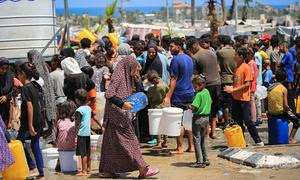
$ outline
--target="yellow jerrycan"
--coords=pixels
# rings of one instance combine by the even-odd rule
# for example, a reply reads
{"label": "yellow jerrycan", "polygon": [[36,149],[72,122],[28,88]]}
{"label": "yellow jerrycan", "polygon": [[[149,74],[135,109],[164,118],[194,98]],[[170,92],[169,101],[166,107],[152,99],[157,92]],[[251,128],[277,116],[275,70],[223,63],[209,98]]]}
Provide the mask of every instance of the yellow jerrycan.
{"label": "yellow jerrycan", "polygon": [[9,147],[12,152],[13,156],[15,160],[15,163],[14,163],[6,169],[2,173],[4,180],[17,180],[26,179],[29,175],[29,169],[27,163],[23,146],[22,142],[18,140],[13,140],[9,143]]}
{"label": "yellow jerrycan", "polygon": [[80,41],[84,38],[88,38],[91,42],[93,44],[97,39],[91,32],[85,29],[84,29],[78,34],[77,39],[79,41]]}
{"label": "yellow jerrycan", "polygon": [[240,126],[235,124],[230,127],[228,127],[224,130],[224,134],[227,142],[227,146],[230,147],[246,147],[246,144],[242,129]]}

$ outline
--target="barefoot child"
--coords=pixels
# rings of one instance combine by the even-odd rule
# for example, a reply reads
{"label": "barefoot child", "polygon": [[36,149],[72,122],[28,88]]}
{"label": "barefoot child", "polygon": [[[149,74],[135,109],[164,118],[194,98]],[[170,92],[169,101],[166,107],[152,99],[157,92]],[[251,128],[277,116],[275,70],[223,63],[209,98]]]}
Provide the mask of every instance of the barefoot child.
{"label": "barefoot child", "polygon": [[86,90],[82,89],[79,89],[75,91],[75,101],[79,108],[76,109],[75,116],[75,131],[77,135],[77,142],[76,155],[81,156],[82,170],[78,175],[79,176],[87,176],[90,170],[91,165],[90,152],[90,141],[91,129],[90,120],[92,116],[92,110],[87,104],[86,106],[87,100],[87,94]]}
{"label": "barefoot child", "polygon": [[192,167],[199,168],[205,168],[205,167],[210,165],[207,155],[205,139],[206,141],[206,134],[207,126],[209,122],[209,118],[211,111],[211,105],[212,101],[209,92],[205,87],[206,80],[205,75],[201,74],[195,76],[192,81],[194,89],[197,92],[191,105],[189,105],[189,109],[193,110],[192,130],[193,134],[193,140],[195,148],[195,151],[196,161],[192,166]]}
{"label": "barefoot child", "polygon": [[[150,106],[151,109],[162,108],[163,99],[164,99],[168,91],[168,85],[160,80],[160,78],[158,74],[155,70],[152,70],[148,72],[147,77],[148,81],[154,85],[154,86],[149,88],[147,93]],[[158,135],[157,138],[157,143],[155,147],[156,148],[166,148],[167,146],[167,138],[169,138],[165,135],[162,136],[163,138],[163,142],[161,142],[161,136],[162,135]]]}

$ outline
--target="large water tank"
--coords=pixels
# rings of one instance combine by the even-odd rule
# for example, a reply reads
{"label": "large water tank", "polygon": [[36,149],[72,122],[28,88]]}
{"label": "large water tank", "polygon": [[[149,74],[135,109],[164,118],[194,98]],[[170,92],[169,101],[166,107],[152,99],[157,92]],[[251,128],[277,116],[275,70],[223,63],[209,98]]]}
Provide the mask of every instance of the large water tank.
{"label": "large water tank", "polygon": [[[35,49],[41,52],[51,38],[55,35],[56,27],[55,0],[0,0],[0,56],[9,58],[12,61],[21,60],[25,60],[27,56],[27,52],[32,49]],[[43,55],[45,57],[49,57],[56,53],[57,42],[53,41]]]}

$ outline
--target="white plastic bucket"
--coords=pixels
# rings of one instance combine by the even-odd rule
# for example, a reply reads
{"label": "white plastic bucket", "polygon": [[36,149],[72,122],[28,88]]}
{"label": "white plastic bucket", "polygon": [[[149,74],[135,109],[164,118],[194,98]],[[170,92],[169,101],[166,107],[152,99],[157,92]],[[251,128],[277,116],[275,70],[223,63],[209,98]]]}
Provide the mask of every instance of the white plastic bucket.
{"label": "white plastic bucket", "polygon": [[57,148],[49,148],[42,150],[44,163],[44,166],[50,170],[54,171],[56,166],[57,162],[59,156]]}
{"label": "white plastic bucket", "polygon": [[149,125],[149,134],[152,135],[157,135],[161,133],[160,128],[160,122],[163,114],[163,110],[161,109],[148,109]]}
{"label": "white plastic bucket", "polygon": [[192,110],[186,110],[185,112],[184,110],[183,117],[183,126],[186,130],[191,131],[192,131],[192,121],[193,115]]}
{"label": "white plastic bucket", "polygon": [[179,136],[180,134],[181,125],[183,114],[183,110],[179,108],[176,108],[170,107],[168,108],[164,108],[163,111],[163,119],[159,122],[161,122],[160,125],[162,132],[162,134],[170,136]]}
{"label": "white plastic bucket", "polygon": [[100,136],[101,135],[91,135],[90,139],[91,143],[91,159],[94,160],[100,160],[100,156],[98,152],[97,151],[97,143]]}
{"label": "white plastic bucket", "polygon": [[78,157],[76,155],[76,151],[58,151],[59,153],[59,157],[61,169],[62,172],[73,172],[77,171],[77,170]]}

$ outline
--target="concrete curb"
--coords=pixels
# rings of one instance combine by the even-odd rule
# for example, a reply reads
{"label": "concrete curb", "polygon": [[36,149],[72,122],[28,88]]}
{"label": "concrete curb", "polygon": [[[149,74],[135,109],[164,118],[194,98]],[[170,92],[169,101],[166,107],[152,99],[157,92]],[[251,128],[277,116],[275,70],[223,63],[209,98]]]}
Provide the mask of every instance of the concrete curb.
{"label": "concrete curb", "polygon": [[223,158],[235,163],[243,165],[250,166],[256,168],[290,168],[299,167],[300,165],[300,152],[294,153],[288,156],[280,156],[268,155],[261,153],[248,151],[243,149],[237,148],[229,148],[219,154],[218,157]]}

